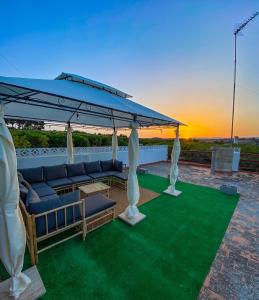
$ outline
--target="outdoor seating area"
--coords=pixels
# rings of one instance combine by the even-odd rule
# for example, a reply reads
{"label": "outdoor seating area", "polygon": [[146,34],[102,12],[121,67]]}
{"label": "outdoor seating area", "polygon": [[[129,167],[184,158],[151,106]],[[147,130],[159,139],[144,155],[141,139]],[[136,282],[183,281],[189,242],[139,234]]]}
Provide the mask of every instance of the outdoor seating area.
{"label": "outdoor seating area", "polygon": [[[122,162],[115,160],[82,163],[23,169],[19,170],[20,204],[25,224],[27,235],[27,243],[33,265],[38,263],[38,254],[60,243],[76,236],[81,235],[84,240],[87,233],[114,219],[115,215],[115,202],[100,192],[106,191],[109,186],[100,187],[95,182],[105,182],[111,185],[123,182],[120,186],[126,188],[127,184],[127,173],[123,172]],[[68,236],[45,247],[39,249],[39,243],[70,229],[77,228],[77,232],[73,232]],[[86,191],[89,186],[98,187],[93,191]]]}

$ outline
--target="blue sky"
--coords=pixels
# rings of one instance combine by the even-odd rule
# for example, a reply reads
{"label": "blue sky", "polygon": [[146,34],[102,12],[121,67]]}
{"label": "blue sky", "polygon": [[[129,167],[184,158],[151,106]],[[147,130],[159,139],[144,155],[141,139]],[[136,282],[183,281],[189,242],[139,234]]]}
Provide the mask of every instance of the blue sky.
{"label": "blue sky", "polygon": [[[18,76],[41,78],[53,78],[63,71],[79,74],[111,85],[134,95],[137,101],[187,123],[189,127],[183,129],[182,136],[228,136],[230,127],[233,67],[233,31],[238,22],[243,21],[259,9],[259,1],[198,1],[46,1],[1,1],[0,62],[0,74],[4,76]],[[244,32],[243,36],[238,37],[238,79],[235,134],[242,136],[259,136],[259,58],[259,16]],[[160,135],[155,132],[142,132],[143,136]]]}

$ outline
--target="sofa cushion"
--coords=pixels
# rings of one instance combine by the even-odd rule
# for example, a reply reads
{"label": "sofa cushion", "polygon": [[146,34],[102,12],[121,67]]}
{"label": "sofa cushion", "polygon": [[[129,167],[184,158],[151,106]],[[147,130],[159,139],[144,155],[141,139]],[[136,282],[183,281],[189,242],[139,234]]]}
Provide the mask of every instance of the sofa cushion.
{"label": "sofa cushion", "polygon": [[112,200],[108,198],[102,194],[97,194],[90,196],[85,199],[85,217],[89,217],[97,213],[109,208],[113,207],[117,203]]}
{"label": "sofa cushion", "polygon": [[93,161],[95,162],[90,162],[84,163],[86,174],[101,172],[101,168],[100,163],[99,161]]}
{"label": "sofa cushion", "polygon": [[43,171],[42,167],[38,167],[36,168],[32,168],[22,169],[18,171],[22,174],[22,176],[23,178],[30,183],[42,182],[44,180],[43,177]]}
{"label": "sofa cushion", "polygon": [[29,190],[26,186],[21,183],[19,183],[20,197],[24,200],[27,196]]}
{"label": "sofa cushion", "polygon": [[72,185],[72,181],[70,179],[66,178],[58,178],[60,179],[56,179],[47,181],[47,183],[50,187],[54,188],[58,188],[59,187]]}
{"label": "sofa cushion", "polygon": [[113,165],[113,169],[116,171],[121,172],[123,172],[123,165],[122,161],[115,160]]}
{"label": "sofa cushion", "polygon": [[85,175],[83,175],[79,176],[69,177],[69,179],[74,183],[72,184],[77,184],[77,183],[90,181],[93,179],[89,176]]}
{"label": "sofa cushion", "polygon": [[27,208],[30,208],[30,206],[36,203],[39,203],[41,200],[38,194],[31,188],[32,189],[29,189],[24,203]]}
{"label": "sofa cushion", "polygon": [[71,177],[85,175],[85,170],[84,163],[78,163],[76,164],[68,164],[66,165],[67,171],[67,177]]}
{"label": "sofa cushion", "polygon": [[96,172],[98,173],[93,173],[87,174],[94,179],[97,179],[106,177],[109,175],[105,172]]}
{"label": "sofa cushion", "polygon": [[100,161],[100,164],[103,172],[108,171],[112,171],[113,169],[113,160],[107,160],[103,161]]}
{"label": "sofa cushion", "polygon": [[53,200],[54,198],[54,200],[58,197],[59,197],[57,193],[54,193],[54,194],[42,196],[40,198],[41,201]]}
{"label": "sofa cushion", "polygon": [[124,181],[127,181],[128,179],[128,173],[120,172],[116,172],[113,176]]}
{"label": "sofa cushion", "polygon": [[44,179],[47,181],[63,178],[66,178],[67,176],[67,172],[66,167],[63,163],[62,165],[58,165],[46,167],[43,167],[44,175]]}
{"label": "sofa cushion", "polygon": [[40,198],[48,195],[56,194],[55,190],[48,185],[44,182],[40,183],[38,183],[32,184],[32,187],[36,192],[38,194]]}
{"label": "sofa cushion", "polygon": [[[60,207],[75,202],[79,200],[80,195],[79,191],[75,191],[59,197],[58,196],[54,197],[49,196],[44,200],[40,201],[39,203],[35,203],[30,206],[30,213],[35,214],[39,214]],[[76,205],[74,211],[72,207],[66,209],[66,214],[67,224],[70,224],[77,220],[81,218],[80,209],[79,205]],[[36,218],[36,226],[37,236],[42,236],[40,235],[46,234],[46,220],[45,216],[41,216],[43,217]],[[48,214],[48,232],[56,231],[56,221],[55,212]],[[58,227],[61,228],[65,225],[65,214],[64,209],[57,211],[57,219]]]}

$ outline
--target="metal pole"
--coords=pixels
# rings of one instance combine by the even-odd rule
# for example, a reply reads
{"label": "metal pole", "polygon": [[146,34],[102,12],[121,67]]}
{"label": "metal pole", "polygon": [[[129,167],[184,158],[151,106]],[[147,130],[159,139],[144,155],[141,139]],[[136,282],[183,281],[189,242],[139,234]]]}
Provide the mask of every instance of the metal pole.
{"label": "metal pole", "polygon": [[233,97],[232,110],[232,114],[231,131],[231,145],[233,148],[233,133],[234,119],[235,107],[235,103],[236,85],[236,69],[237,59],[236,61],[237,55],[237,35],[235,32],[234,37],[234,75],[233,92]]}
{"label": "metal pole", "polygon": [[236,74],[237,56],[237,34],[243,30],[247,25],[247,24],[255,18],[259,13],[259,12],[255,12],[254,14],[237,28],[234,33],[234,74],[233,93],[233,98],[232,109],[232,113],[231,132],[231,145],[233,148],[233,141],[234,143],[233,136],[234,118],[235,109],[235,105],[236,87]]}

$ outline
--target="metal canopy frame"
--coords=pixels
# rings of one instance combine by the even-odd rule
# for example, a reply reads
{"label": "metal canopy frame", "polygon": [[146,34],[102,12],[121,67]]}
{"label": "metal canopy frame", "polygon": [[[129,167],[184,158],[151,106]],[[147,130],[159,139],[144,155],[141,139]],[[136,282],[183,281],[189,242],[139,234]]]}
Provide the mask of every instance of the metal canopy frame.
{"label": "metal canopy frame", "polygon": [[[56,120],[50,119],[32,116],[27,117],[6,113],[6,117],[11,118],[17,118],[27,120],[55,122],[65,123],[90,125],[92,124],[83,123],[74,119],[72,123],[72,118],[76,115],[85,116],[89,116],[97,118],[103,118],[111,120],[111,124],[110,126],[98,124],[98,127],[109,128],[128,128],[128,126],[115,126],[115,120],[122,121],[133,122],[134,120],[138,123],[140,127],[165,126],[171,126],[176,127],[183,124],[177,121],[173,122],[164,120],[163,119],[146,116],[138,113],[134,114],[130,112],[112,108],[87,101],[87,100],[82,101],[75,98],[61,96],[54,93],[48,92],[8,83],[0,83],[0,87],[2,85],[8,92],[4,91],[0,92],[0,101],[3,101],[7,106],[11,103],[19,103],[19,104],[52,109],[56,111],[63,111],[71,113],[70,117],[65,121]],[[55,103],[41,99],[39,95],[44,96],[48,96],[57,98],[57,103]],[[77,108],[64,104],[67,100],[69,101],[78,102]],[[20,93],[14,89],[26,90],[24,92]],[[95,110],[92,108],[96,108],[100,111]],[[123,116],[119,116],[120,112]]]}

